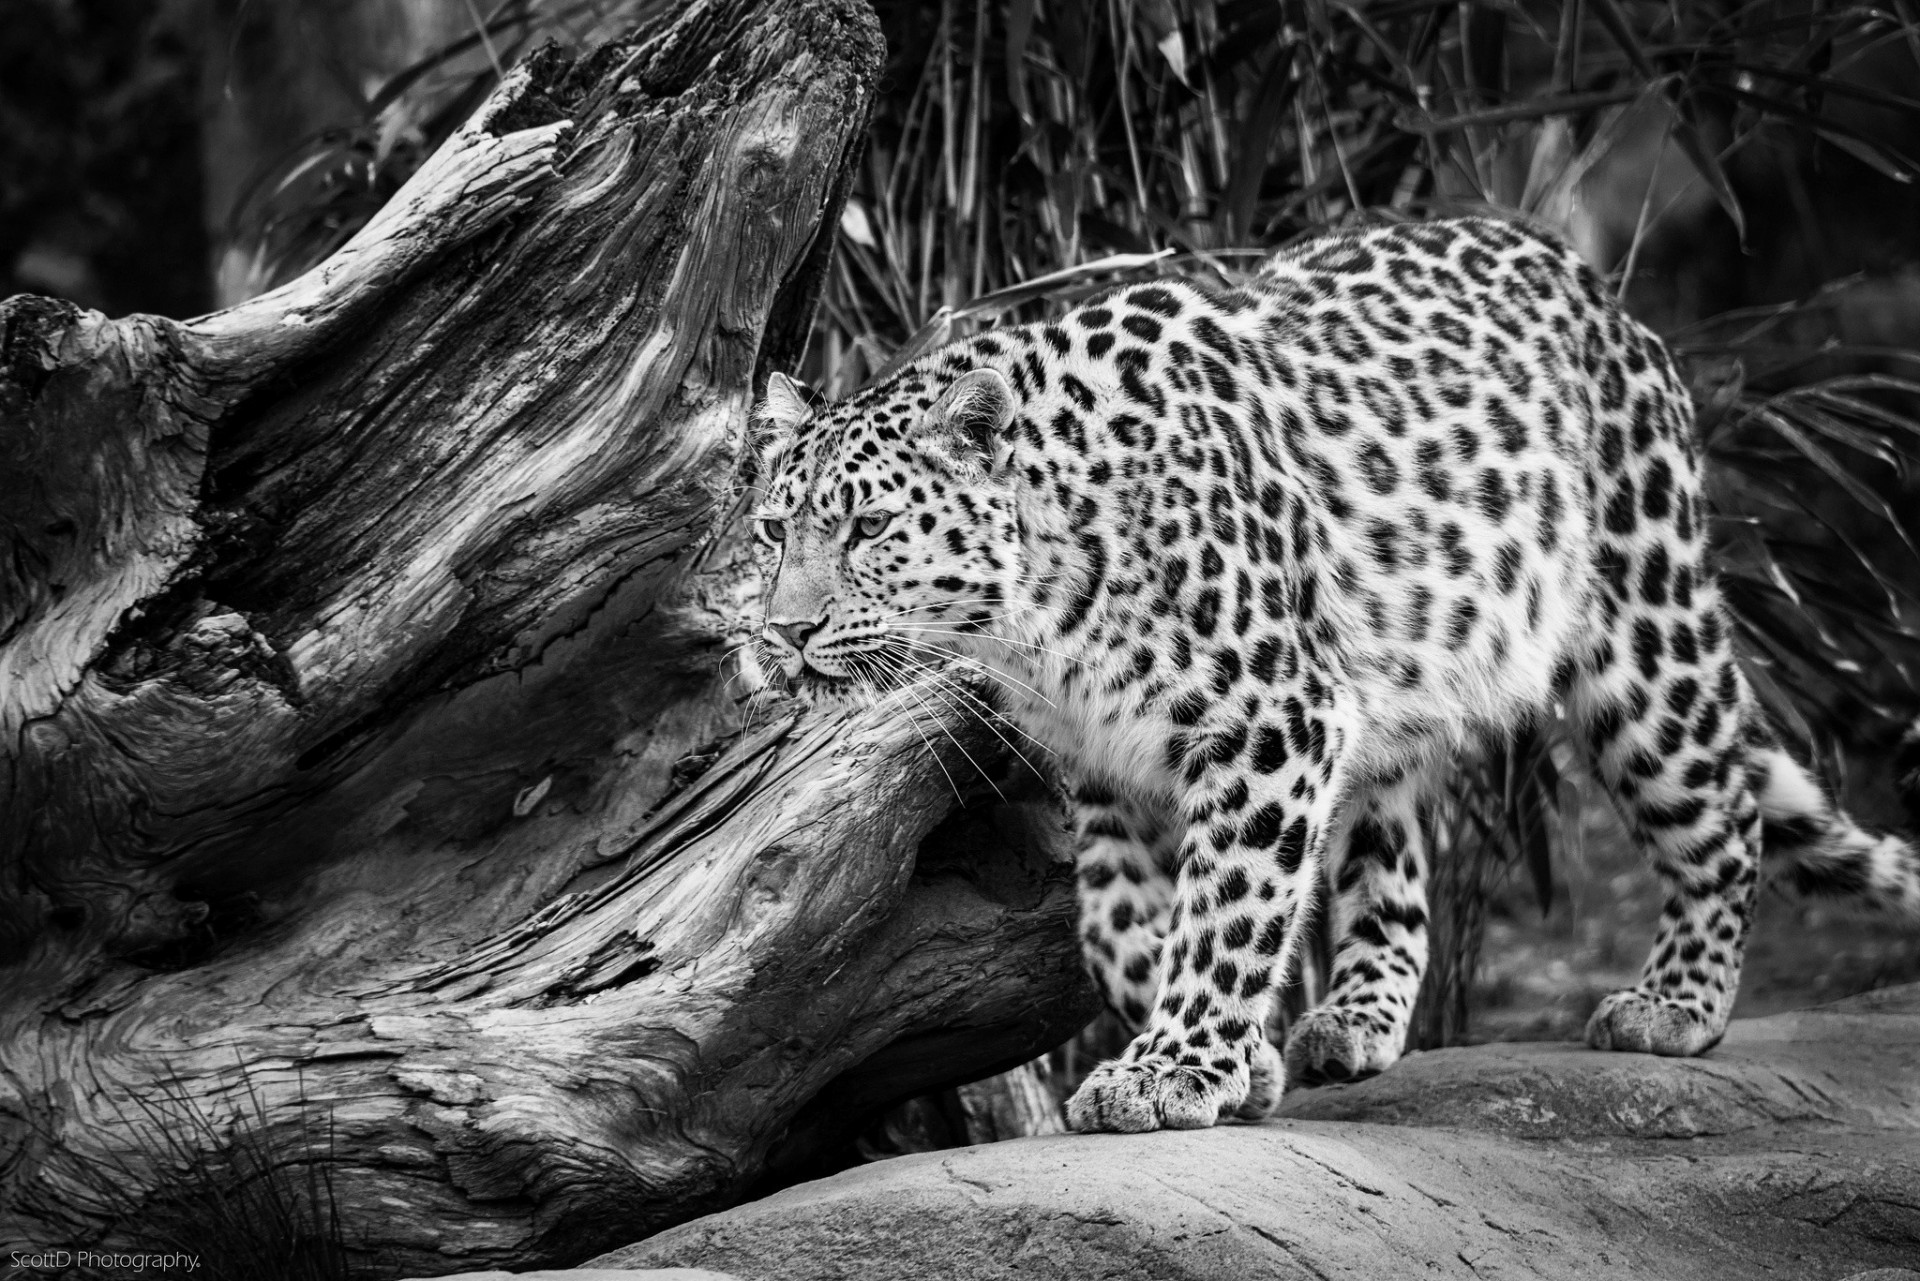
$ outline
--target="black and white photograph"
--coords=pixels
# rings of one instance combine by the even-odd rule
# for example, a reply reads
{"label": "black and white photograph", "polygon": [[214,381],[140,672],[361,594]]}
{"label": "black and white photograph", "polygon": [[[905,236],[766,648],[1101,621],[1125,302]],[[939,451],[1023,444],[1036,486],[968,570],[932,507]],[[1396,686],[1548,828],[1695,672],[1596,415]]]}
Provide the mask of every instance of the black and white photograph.
{"label": "black and white photograph", "polygon": [[0,0],[0,1277],[22,1281],[1612,1281],[1920,1281],[1920,3],[1766,0]]}

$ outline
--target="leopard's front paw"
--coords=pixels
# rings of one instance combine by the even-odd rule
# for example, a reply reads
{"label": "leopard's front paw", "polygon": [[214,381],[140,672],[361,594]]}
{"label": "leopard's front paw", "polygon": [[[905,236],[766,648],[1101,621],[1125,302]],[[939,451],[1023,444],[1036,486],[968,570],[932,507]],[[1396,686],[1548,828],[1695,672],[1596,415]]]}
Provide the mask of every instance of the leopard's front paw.
{"label": "leopard's front paw", "polygon": [[1288,1082],[1299,1087],[1362,1079],[1379,1073],[1397,1061],[1403,1048],[1404,1030],[1389,1025],[1379,1016],[1338,1006],[1325,1006],[1309,1011],[1288,1031],[1285,1058]]}
{"label": "leopard's front paw", "polygon": [[1230,1073],[1211,1066],[1182,1065],[1169,1055],[1157,1054],[1105,1062],[1094,1070],[1067,1103],[1068,1124],[1076,1131],[1145,1132],[1160,1129],[1198,1129],[1216,1124],[1223,1109],[1238,1106],[1247,1095],[1247,1068]]}
{"label": "leopard's front paw", "polygon": [[1616,991],[1603,1000],[1590,1018],[1585,1033],[1588,1044],[1597,1049],[1640,1052],[1679,1057],[1701,1054],[1718,1043],[1724,1032],[1724,1019],[1714,1020],[1689,1004],[1639,988]]}

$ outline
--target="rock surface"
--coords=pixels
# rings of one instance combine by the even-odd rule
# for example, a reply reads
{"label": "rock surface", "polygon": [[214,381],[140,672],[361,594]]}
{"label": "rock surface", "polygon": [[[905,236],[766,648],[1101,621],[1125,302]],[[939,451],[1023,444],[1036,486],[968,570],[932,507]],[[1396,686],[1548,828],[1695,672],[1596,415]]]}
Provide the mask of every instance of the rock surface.
{"label": "rock surface", "polygon": [[1591,1052],[1571,1045],[1493,1045],[1416,1055],[1374,1080],[1289,1095],[1278,1118],[1260,1125],[1137,1136],[1060,1136],[896,1158],[685,1224],[593,1261],[596,1268],[709,1267],[748,1281],[907,1277],[922,1281],[989,1281],[996,1278],[1234,1281],[1291,1277],[1778,1278],[1836,1281],[1881,1269],[1920,1268],[1920,984],[1790,1014],[1737,1023],[1711,1057],[1687,1061]]}
{"label": "rock surface", "polygon": [[[516,1273],[498,1270],[463,1273],[434,1279],[434,1281],[738,1281],[733,1277],[706,1269],[688,1268],[635,1269],[590,1267],[577,1269],[558,1269]],[[1869,1281],[1903,1281],[1897,1275],[1893,1277],[1872,1277]]]}

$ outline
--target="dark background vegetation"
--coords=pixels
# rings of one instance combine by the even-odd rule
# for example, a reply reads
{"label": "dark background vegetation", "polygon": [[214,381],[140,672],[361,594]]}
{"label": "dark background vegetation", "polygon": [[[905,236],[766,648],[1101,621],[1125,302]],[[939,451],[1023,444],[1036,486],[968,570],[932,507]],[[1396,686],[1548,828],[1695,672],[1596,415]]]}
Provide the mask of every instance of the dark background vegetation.
{"label": "dark background vegetation", "polygon": [[[1536,219],[1570,237],[1686,359],[1701,405],[1719,552],[1754,681],[1790,738],[1870,817],[1897,818],[1885,784],[1887,746],[1915,713],[1920,581],[1912,466],[1920,451],[1914,356],[1920,346],[1919,13],[1906,4],[1221,0],[876,0],[892,58],[863,173],[845,216],[806,374],[833,395],[871,378],[901,346],[1065,304],[1113,282],[1116,270],[1071,273],[1034,291],[1013,287],[1108,256],[1167,253],[1147,270],[1234,278],[1268,249],[1330,225],[1492,208]],[[0,293],[49,293],[110,313],[198,314],[292,278],[343,242],[491,87],[500,69],[548,38],[573,45],[596,37],[597,7],[578,0],[0,0]],[[1451,852],[1435,888],[1438,948],[1419,1033],[1423,1043],[1576,1033],[1597,995],[1633,978],[1658,899],[1604,804],[1585,788],[1578,753],[1549,730],[1464,767],[1441,837]],[[1741,1006],[1749,1014],[1920,976],[1912,932],[1769,896]]]}

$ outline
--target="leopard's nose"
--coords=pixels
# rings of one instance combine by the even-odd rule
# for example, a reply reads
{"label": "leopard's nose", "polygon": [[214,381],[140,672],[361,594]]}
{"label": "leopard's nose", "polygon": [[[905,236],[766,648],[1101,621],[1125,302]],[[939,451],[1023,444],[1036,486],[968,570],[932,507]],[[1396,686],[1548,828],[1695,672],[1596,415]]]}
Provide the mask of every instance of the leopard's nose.
{"label": "leopard's nose", "polygon": [[808,639],[820,629],[823,619],[768,623],[769,630],[774,631],[796,652],[803,652]]}

